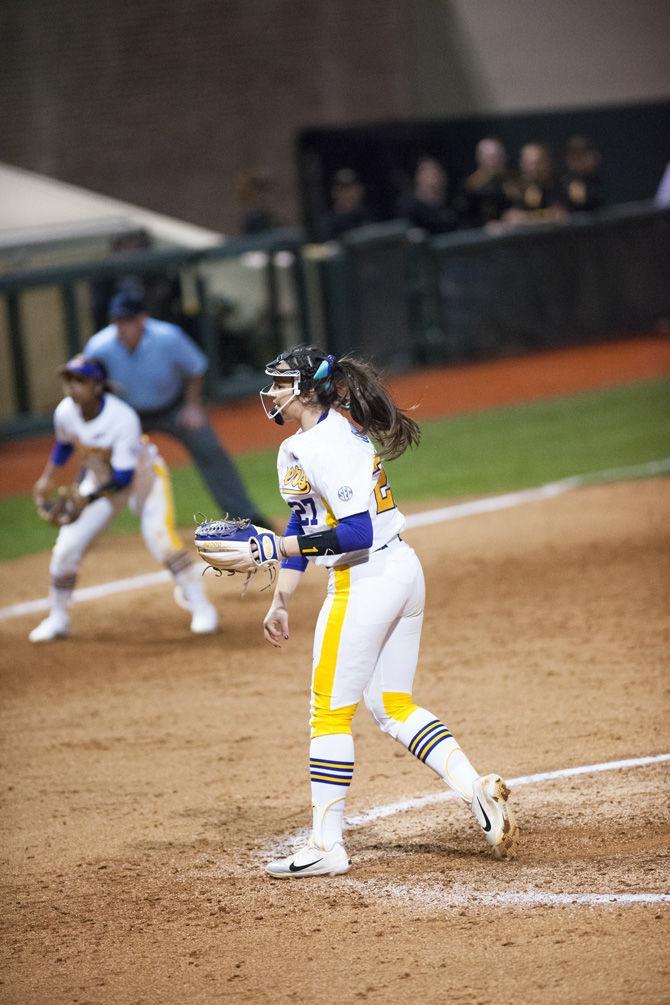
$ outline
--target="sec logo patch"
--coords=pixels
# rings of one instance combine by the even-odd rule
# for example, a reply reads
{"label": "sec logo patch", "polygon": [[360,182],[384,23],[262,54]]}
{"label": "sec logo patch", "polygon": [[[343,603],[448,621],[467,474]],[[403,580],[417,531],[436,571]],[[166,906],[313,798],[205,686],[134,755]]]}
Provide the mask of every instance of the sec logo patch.
{"label": "sec logo patch", "polygon": [[353,495],[353,491],[350,487],[345,485],[339,488],[337,494],[339,499],[344,502],[349,501]]}

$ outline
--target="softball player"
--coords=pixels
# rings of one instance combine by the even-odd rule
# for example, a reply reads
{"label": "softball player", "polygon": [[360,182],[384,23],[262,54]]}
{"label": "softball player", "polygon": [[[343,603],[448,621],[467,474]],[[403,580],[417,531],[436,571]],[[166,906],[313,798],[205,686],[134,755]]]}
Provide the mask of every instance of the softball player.
{"label": "softball player", "polygon": [[[469,806],[497,858],[515,855],[519,831],[508,803],[509,790],[498,774],[478,775],[444,721],[414,702],[412,695],[424,610],[424,576],[415,552],[400,536],[405,520],[397,506],[383,466],[384,459],[394,459],[419,440],[419,427],[397,407],[370,365],[349,356],[338,360],[312,347],[299,346],[284,353],[265,368],[273,383],[260,393],[267,414],[280,424],[293,420],[300,429],[281,444],[278,456],[279,488],[292,512],[284,538],[271,537],[269,558],[283,556],[273,601],[264,621],[265,639],[276,647],[289,638],[288,603],[310,558],[329,569],[328,592],[316,624],[311,687],[310,776],[313,808],[312,831],[308,845],[287,858],[269,863],[266,870],[276,878],[345,874],[351,865],[342,840],[344,806],[355,763],[351,721],[362,696],[377,725],[438,774]],[[355,424],[334,408],[349,410]]]}
{"label": "softball player", "polygon": [[84,471],[78,488],[86,503],[77,519],[60,528],[51,559],[51,612],[29,635],[31,642],[47,642],[70,635],[69,607],[81,561],[94,540],[126,505],[139,517],[144,541],[151,554],[169,570],[175,581],[175,600],[191,613],[191,630],[197,634],[208,634],[217,630],[217,612],[205,596],[200,576],[176,532],[169,470],[155,446],[142,436],[138,416],[130,406],[109,392],[104,368],[96,361],[78,354],[61,369],[66,395],[55,410],[54,419],[56,442],[46,466],[34,489],[35,501],[43,500],[54,484],[55,472],[75,453]]}

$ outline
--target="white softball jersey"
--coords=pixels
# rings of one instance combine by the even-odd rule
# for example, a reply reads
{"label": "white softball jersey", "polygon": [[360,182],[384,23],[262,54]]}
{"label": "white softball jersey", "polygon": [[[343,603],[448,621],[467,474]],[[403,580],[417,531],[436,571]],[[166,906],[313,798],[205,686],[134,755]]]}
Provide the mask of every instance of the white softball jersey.
{"label": "white softball jersey", "polygon": [[84,472],[79,486],[83,494],[88,494],[111,479],[113,469],[123,471],[134,470],[134,477],[128,488],[97,500],[86,507],[74,523],[61,527],[52,553],[51,570],[53,576],[60,577],[75,574],[84,555],[94,540],[126,505],[139,518],[141,530],[146,546],[158,561],[165,562],[184,547],[176,531],[169,471],[155,445],[142,435],[139,417],[129,405],[114,395],[106,393],[101,411],[91,420],[85,420],[78,405],[68,396],[59,403],[53,416],[56,440],[74,446],[76,460]]}
{"label": "white softball jersey", "polygon": [[57,407],[54,414],[55,438],[60,442],[71,444],[75,449],[77,460],[86,471],[86,489],[90,490],[110,480],[113,468],[117,470],[134,470],[141,464],[149,465],[156,452],[154,447],[142,439],[140,420],[135,411],[121,399],[108,393],[103,397],[102,408],[96,417],[88,421],[83,418],[80,408],[70,396],[64,398]]}
{"label": "white softball jersey", "polygon": [[[368,511],[372,520],[373,536],[372,553],[389,544],[404,528],[405,520],[395,503],[387,478],[374,446],[366,435],[338,412],[330,410],[313,428],[292,435],[281,443],[277,462],[280,493],[294,513],[299,517],[304,533],[309,535],[331,529],[344,517]],[[367,558],[367,550],[332,556],[322,556],[313,560],[318,564],[334,567]]]}

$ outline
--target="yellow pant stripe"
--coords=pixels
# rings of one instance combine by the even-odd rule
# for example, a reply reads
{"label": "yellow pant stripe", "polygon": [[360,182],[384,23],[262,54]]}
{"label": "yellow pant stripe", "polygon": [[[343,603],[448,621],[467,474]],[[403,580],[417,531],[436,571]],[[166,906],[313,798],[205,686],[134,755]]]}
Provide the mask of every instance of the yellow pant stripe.
{"label": "yellow pant stripe", "polygon": [[321,646],[318,662],[314,670],[312,704],[311,733],[312,737],[351,732],[351,723],[357,704],[331,710],[331,701],[341,635],[350,595],[350,570],[346,568],[336,569],[334,570],[335,590]]}
{"label": "yellow pant stripe", "polygon": [[415,710],[419,707],[413,702],[411,694],[402,692],[382,692],[382,699],[385,711],[387,716],[399,722],[404,723]]}
{"label": "yellow pant stripe", "polygon": [[165,524],[169,539],[175,550],[180,550],[184,547],[183,543],[177,533],[175,516],[174,503],[169,472],[165,466],[159,463],[154,463],[152,468],[155,475],[159,477],[165,503]]}

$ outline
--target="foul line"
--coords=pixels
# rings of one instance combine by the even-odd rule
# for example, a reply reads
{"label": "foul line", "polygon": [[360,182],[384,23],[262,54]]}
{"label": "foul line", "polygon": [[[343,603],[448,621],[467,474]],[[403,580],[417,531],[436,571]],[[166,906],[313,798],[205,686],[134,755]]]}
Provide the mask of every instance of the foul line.
{"label": "foul line", "polygon": [[419,884],[412,886],[405,884],[384,883],[346,878],[340,882],[356,893],[392,898],[407,902],[417,902],[428,910],[448,910],[465,907],[475,908],[496,906],[515,907],[543,906],[558,907],[585,906],[589,907],[643,904],[670,904],[670,893],[555,893],[544,891],[519,891],[479,892],[469,890],[461,886],[448,889],[439,886]]}
{"label": "foul line", "polygon": [[[546,906],[550,907],[601,906],[647,904],[670,904],[670,893],[642,892],[638,893],[554,892],[533,890],[519,891],[473,891],[462,886],[453,886],[447,889],[441,886],[421,884],[414,885],[386,883],[375,880],[358,880],[347,877],[340,880],[341,885],[360,894],[397,899],[404,903],[413,902],[428,910],[449,910],[454,908]],[[512,787],[593,773],[639,767],[670,761],[670,753],[661,754],[572,767],[520,776],[507,780]],[[451,789],[435,794],[376,807],[366,812],[345,819],[346,827],[359,827],[388,816],[448,800],[460,798]],[[258,857],[267,859],[286,852],[287,845],[303,843],[310,832],[304,831],[298,835],[294,833],[275,840],[271,846],[258,853]]]}
{"label": "foul line", "polygon": [[[638,767],[670,761],[670,753],[579,766],[538,773],[506,779],[507,783],[513,787],[587,774]],[[453,799],[461,798],[452,790],[446,790],[425,796],[375,807],[366,812],[347,818],[347,826],[360,827],[376,820],[400,813]]]}
{"label": "foul line", "polygon": [[[545,500],[587,485],[634,478],[652,477],[670,471],[670,457],[643,464],[609,469],[566,478],[537,487],[452,505],[406,516],[406,528],[410,529],[481,514],[513,508],[527,503]],[[155,572],[75,590],[72,599],[74,603],[97,599],[119,593],[161,584],[172,579],[166,570]],[[50,598],[41,598],[0,608],[0,621],[49,610]]]}
{"label": "foul line", "polygon": [[471,501],[411,515],[406,518],[406,528],[420,527],[469,516],[512,508],[524,504],[556,497],[569,491],[588,485],[635,478],[652,477],[670,471],[670,457],[644,464],[608,469],[576,476],[569,477],[537,487]]}
{"label": "foul line", "polygon": [[[572,767],[537,773],[506,779],[507,783],[512,787],[525,785],[588,774],[639,767],[670,761],[670,753],[659,754]],[[374,807],[362,813],[346,817],[344,825],[348,828],[363,827],[378,820],[401,813],[460,798],[452,789],[445,789],[436,793]],[[275,838],[271,845],[259,852],[259,856],[272,857],[281,853],[286,848],[304,841],[309,835],[308,829]]]}

